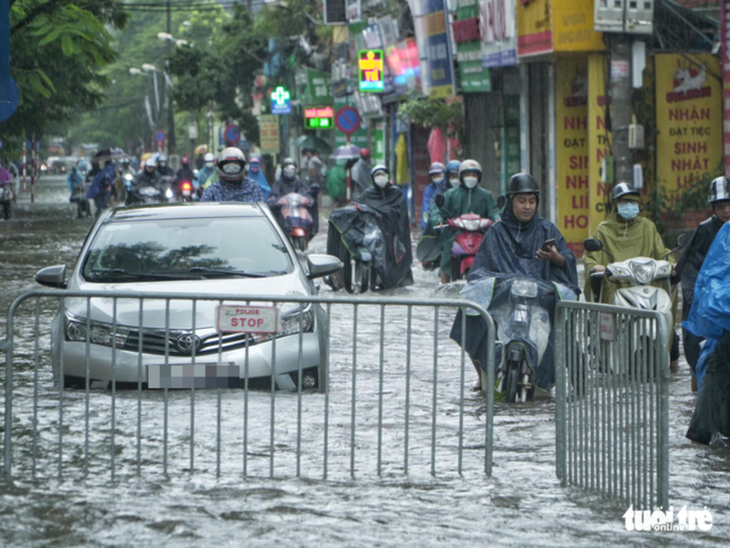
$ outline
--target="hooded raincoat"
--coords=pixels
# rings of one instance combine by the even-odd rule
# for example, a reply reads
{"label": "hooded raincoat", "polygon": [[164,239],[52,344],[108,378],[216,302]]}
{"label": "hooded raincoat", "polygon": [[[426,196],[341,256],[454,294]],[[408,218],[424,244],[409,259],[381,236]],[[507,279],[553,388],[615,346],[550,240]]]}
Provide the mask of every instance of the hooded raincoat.
{"label": "hooded raincoat", "polygon": [[285,227],[284,219],[281,214],[281,208],[277,203],[280,198],[291,193],[297,193],[312,199],[312,205],[309,209],[313,222],[312,237],[318,232],[319,223],[317,198],[319,191],[319,185],[312,185],[311,189],[305,181],[295,177],[291,179],[287,179],[282,176],[272,186],[269,194],[266,200],[268,206],[270,207],[281,227]]}
{"label": "hooded raincoat", "polygon": [[[618,262],[637,257],[648,257],[657,260],[663,260],[670,250],[666,248],[653,222],[647,218],[639,216],[630,221],[626,221],[619,217],[615,209],[608,215],[606,220],[600,223],[592,236],[602,242],[604,250],[596,252],[586,252],[584,256],[586,286],[586,300],[595,300],[590,288],[590,270],[597,265],[606,265],[612,262],[608,254],[612,255],[614,261]],[[617,290],[623,287],[628,287],[628,283],[616,282],[611,282],[604,278],[601,302],[608,304],[612,303]],[[657,287],[666,288],[666,284],[657,284]]]}
{"label": "hooded raincoat", "polygon": [[[496,202],[490,192],[483,188],[478,186],[473,189],[467,189],[463,184],[458,187],[447,190],[444,194],[444,203],[442,207],[434,205],[429,215],[429,220],[432,226],[444,223],[449,219],[458,217],[466,213],[472,213],[477,214],[484,218],[495,219],[497,215],[497,207]],[[439,237],[441,252],[441,261],[440,266],[441,270],[451,277],[451,249],[459,231],[449,228],[445,228],[440,233]]]}
{"label": "hooded raincoat", "polygon": [[730,223],[725,223],[713,241],[701,270],[698,275],[695,286],[694,299],[688,320],[682,324],[686,329],[696,335],[707,339],[697,366],[697,371],[699,394],[696,407],[686,437],[701,443],[709,444],[715,435],[730,436],[730,292],[726,289],[730,275]]}
{"label": "hooded raincoat", "polygon": [[[513,212],[512,199],[508,198],[503,217],[487,231],[478,251],[469,276],[469,282],[474,282],[486,277],[502,278],[506,275],[524,276],[550,283],[559,283],[572,291],[571,299],[580,294],[575,256],[567,246],[564,238],[555,225],[537,214],[528,222],[524,223],[519,221]],[[474,362],[483,367],[486,362],[486,326],[481,316],[467,316],[466,323],[465,349]],[[551,330],[547,348],[538,371],[536,384],[547,391],[555,383],[555,373],[553,351],[554,342]],[[546,239],[555,239],[555,246],[565,261],[564,267],[560,267],[549,261],[536,259],[535,255]],[[452,327],[451,338],[460,345],[462,337],[461,310],[457,315]],[[550,312],[550,321],[552,325],[553,308]]]}

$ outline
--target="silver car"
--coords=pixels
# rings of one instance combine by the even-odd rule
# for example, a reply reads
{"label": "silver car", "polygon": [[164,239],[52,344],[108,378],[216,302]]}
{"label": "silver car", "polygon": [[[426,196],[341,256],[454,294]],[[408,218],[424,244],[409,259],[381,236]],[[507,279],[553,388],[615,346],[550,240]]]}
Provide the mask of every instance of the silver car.
{"label": "silver car", "polygon": [[[65,264],[46,268],[36,274],[36,282],[73,291],[113,291],[116,298],[74,296],[63,299],[52,324],[52,359],[57,375],[62,369],[66,386],[85,386],[88,367],[90,383],[107,385],[112,379],[112,363],[117,386],[142,382],[150,388],[173,388],[241,386],[247,371],[250,386],[270,386],[275,339],[275,382],[279,389],[296,389],[299,377],[299,360],[301,340],[302,388],[323,387],[325,350],[327,338],[325,312],[320,305],[309,303],[250,303],[263,310],[235,310],[256,296],[314,295],[318,290],[311,279],[333,273],[343,266],[339,259],[326,255],[308,255],[306,270],[267,207],[261,204],[229,203],[131,206],[107,212],[98,220],[85,241],[76,264],[68,279]],[[227,322],[245,321],[236,312],[266,314],[275,310],[276,328],[253,333],[219,328],[223,312],[235,312]],[[131,292],[189,295],[190,299],[123,298]],[[241,301],[192,300],[212,294],[241,295]]]}

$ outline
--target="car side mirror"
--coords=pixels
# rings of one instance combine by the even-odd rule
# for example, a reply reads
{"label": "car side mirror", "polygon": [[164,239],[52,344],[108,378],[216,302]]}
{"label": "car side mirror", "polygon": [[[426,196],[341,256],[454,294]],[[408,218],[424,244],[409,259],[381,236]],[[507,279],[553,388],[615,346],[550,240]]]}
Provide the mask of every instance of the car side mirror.
{"label": "car side mirror", "polygon": [[594,238],[589,238],[584,241],[584,248],[586,251],[593,252],[599,251],[603,249],[603,245],[601,241]]}
{"label": "car side mirror", "polygon": [[35,281],[40,284],[51,287],[65,289],[67,285],[66,280],[67,265],[56,265],[54,266],[47,267],[37,272],[35,276]]}
{"label": "car side mirror", "polygon": [[329,275],[339,271],[344,266],[341,260],[335,256],[324,254],[311,254],[307,256],[307,262],[308,270],[307,279],[313,279]]}

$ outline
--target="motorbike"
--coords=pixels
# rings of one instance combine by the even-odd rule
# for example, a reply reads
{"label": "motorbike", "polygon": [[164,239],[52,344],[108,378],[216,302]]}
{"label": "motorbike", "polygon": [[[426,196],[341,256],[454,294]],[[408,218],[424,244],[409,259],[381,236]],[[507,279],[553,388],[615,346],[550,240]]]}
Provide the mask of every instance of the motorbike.
{"label": "motorbike", "polygon": [[485,233],[493,223],[491,219],[483,218],[476,214],[466,213],[456,218],[448,219],[446,225],[440,225],[434,228],[444,230],[447,226],[458,231],[451,250],[451,263],[452,281],[467,278]]}
{"label": "motorbike", "polygon": [[192,182],[187,180],[179,182],[179,195],[178,197],[181,202],[192,202],[195,192]]}
{"label": "motorbike", "polygon": [[0,186],[0,203],[2,206],[2,215],[5,220],[9,220],[12,213],[12,205],[14,198],[14,184],[13,180],[6,180]]}
{"label": "motorbike", "polygon": [[487,308],[496,325],[496,395],[509,403],[525,402],[531,400],[537,392],[547,395],[555,379],[555,366],[552,354],[546,357],[552,330],[552,313],[557,299],[577,300],[577,295],[568,287],[558,283],[554,284],[523,276],[506,275],[484,278],[470,282],[461,293],[461,298],[474,300]]}
{"label": "motorbike", "polygon": [[132,185],[127,195],[126,205],[139,204],[145,204],[164,203],[172,201],[174,197],[173,192],[169,185],[161,184],[157,186],[149,185],[142,186]]}
{"label": "motorbike", "polygon": [[307,249],[314,225],[314,223],[309,209],[314,202],[308,197],[297,193],[292,192],[281,197],[275,204],[279,206],[282,220],[284,224],[283,228],[293,247],[299,251],[304,251]]}

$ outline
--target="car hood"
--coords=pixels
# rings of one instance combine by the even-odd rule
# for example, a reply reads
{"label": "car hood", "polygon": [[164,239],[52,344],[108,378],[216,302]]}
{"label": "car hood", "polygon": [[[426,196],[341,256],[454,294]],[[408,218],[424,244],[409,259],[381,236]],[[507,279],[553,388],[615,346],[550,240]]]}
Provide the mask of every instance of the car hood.
{"label": "car hood", "polygon": [[[226,304],[243,303],[260,295],[310,295],[312,291],[296,272],[287,275],[264,278],[244,278],[127,283],[81,283],[77,289],[84,291],[113,291],[119,294],[116,304],[117,326],[139,326],[140,300],[132,298],[125,299],[124,295],[131,292],[184,294],[191,298],[217,294],[241,295],[238,299],[224,300]],[[142,324],[149,328],[164,328],[168,324],[170,329],[190,329],[193,324],[193,301],[177,299],[166,300],[160,299],[145,299],[142,309],[143,317]],[[198,300],[195,306],[195,329],[215,326],[217,322],[217,309],[220,301]],[[93,321],[112,323],[114,315],[115,298],[90,298],[88,308]],[[65,302],[66,311],[78,317],[87,318],[87,303],[85,298],[68,298]],[[279,303],[282,315],[298,307],[298,303]],[[255,306],[272,306],[270,301],[251,303]]]}

